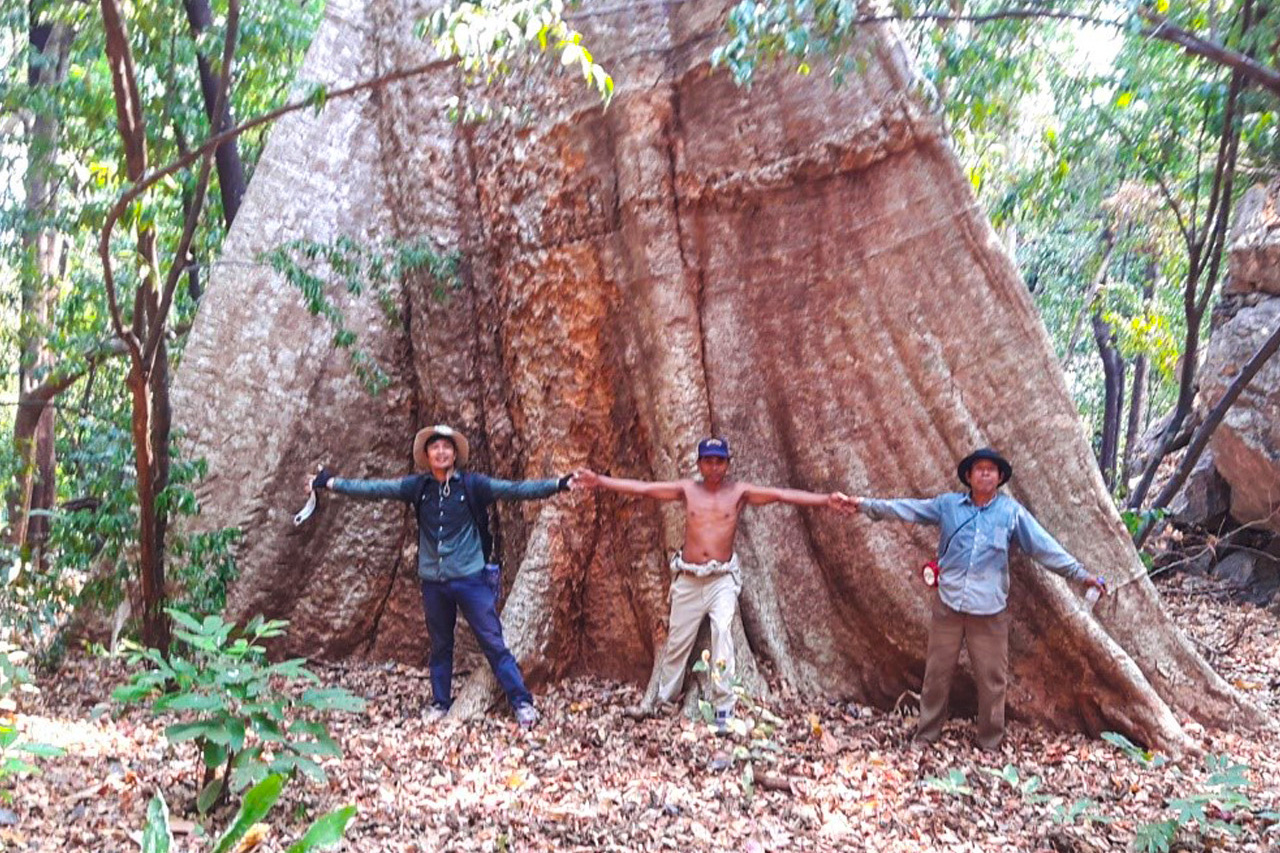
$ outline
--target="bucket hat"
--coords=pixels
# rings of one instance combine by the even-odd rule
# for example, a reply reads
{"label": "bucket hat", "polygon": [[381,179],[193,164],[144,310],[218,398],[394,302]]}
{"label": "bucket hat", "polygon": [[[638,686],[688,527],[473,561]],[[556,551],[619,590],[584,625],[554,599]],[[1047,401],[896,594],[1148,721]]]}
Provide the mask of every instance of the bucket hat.
{"label": "bucket hat", "polygon": [[992,448],[984,447],[973,452],[961,460],[957,468],[957,476],[966,487],[970,485],[968,479],[969,473],[973,465],[980,460],[987,460],[996,464],[1000,474],[999,486],[1005,484],[1012,477],[1012,466],[1008,461]]}

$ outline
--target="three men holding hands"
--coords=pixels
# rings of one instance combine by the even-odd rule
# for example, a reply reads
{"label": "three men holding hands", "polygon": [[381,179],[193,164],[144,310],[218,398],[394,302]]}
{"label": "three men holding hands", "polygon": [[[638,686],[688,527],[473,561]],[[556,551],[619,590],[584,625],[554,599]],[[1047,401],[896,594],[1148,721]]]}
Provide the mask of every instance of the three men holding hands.
{"label": "three men holding hands", "polygon": [[416,507],[419,530],[419,574],[431,647],[432,717],[449,710],[455,611],[462,609],[522,726],[534,725],[538,716],[515,661],[503,641],[497,609],[497,570],[488,533],[488,505],[495,499],[541,499],[569,488],[603,490],[685,504],[685,542],[671,560],[671,607],[666,645],[657,664],[658,700],[671,702],[680,692],[688,658],[703,617],[711,617],[713,659],[723,670],[712,682],[711,700],[721,730],[733,709],[734,652],[731,628],[743,579],[733,543],[742,509],[776,502],[861,513],[871,520],[891,519],[939,526],[938,591],[934,597],[917,741],[932,742],[940,735],[961,644],[967,643],[979,694],[977,741],[982,749],[996,749],[1003,738],[1008,659],[1008,548],[1011,541],[1043,566],[1070,580],[1106,589],[1103,579],[1090,574],[1056,542],[1016,500],[997,491],[1013,476],[1011,463],[987,447],[962,459],[956,472],[966,491],[926,498],[883,500],[760,486],[731,479],[729,442],[713,436],[698,443],[698,478],[658,482],[613,478],[584,468],[557,479],[510,482],[460,470],[470,454],[466,437],[442,424],[419,431],[414,443],[414,459],[422,473],[397,480],[367,481],[332,478],[324,469],[308,481],[308,488],[327,488],[353,497],[395,499]]}

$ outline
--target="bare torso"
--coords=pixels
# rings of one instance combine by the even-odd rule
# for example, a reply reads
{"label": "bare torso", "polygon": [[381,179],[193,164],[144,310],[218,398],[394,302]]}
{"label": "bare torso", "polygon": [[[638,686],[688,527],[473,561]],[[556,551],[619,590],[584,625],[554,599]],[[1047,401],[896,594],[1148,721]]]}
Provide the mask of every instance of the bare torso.
{"label": "bare torso", "polygon": [[691,563],[704,563],[712,560],[727,561],[733,556],[736,530],[747,486],[734,481],[723,481],[713,490],[700,481],[687,480],[682,482],[686,514],[685,541],[682,550],[683,559]]}

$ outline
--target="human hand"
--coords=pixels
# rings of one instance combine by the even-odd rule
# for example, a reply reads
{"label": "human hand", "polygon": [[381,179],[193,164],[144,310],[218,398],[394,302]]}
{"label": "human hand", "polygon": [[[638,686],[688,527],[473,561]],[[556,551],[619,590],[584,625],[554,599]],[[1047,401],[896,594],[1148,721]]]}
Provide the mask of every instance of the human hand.
{"label": "human hand", "polygon": [[856,511],[856,505],[849,496],[841,492],[837,491],[830,494],[828,497],[827,505],[831,508],[845,514],[850,514]]}
{"label": "human hand", "polygon": [[318,466],[315,474],[308,477],[306,482],[305,493],[308,497],[313,493],[315,489],[322,489],[327,488],[333,476],[323,464]]}
{"label": "human hand", "polygon": [[574,471],[570,485],[572,489],[579,490],[589,490],[597,488],[600,486],[599,476],[596,472],[584,467],[582,467]]}
{"label": "human hand", "polygon": [[842,499],[842,510],[849,514],[857,514],[860,510],[860,505],[863,498],[856,496],[852,496],[842,493],[837,493]]}
{"label": "human hand", "polygon": [[1099,595],[1104,595],[1108,592],[1105,578],[1100,575],[1094,575],[1087,582],[1089,586],[1097,588]]}

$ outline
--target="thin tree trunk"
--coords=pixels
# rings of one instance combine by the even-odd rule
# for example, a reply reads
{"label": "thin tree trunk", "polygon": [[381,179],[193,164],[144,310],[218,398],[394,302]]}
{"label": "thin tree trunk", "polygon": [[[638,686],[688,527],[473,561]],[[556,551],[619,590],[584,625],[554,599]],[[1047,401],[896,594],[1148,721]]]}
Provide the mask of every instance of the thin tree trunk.
{"label": "thin tree trunk", "polygon": [[[1144,353],[1140,353],[1134,358],[1133,375],[1122,464],[1121,469],[1126,482],[1131,476],[1135,461],[1134,456],[1145,418],[1147,383],[1149,360]],[[1148,260],[1144,273],[1143,303],[1144,311],[1149,311],[1154,294],[1156,271],[1156,266],[1154,260]]]}
{"label": "thin tree trunk", "polygon": [[1094,304],[1107,277],[1111,261],[1116,245],[1113,231],[1109,227],[1104,229],[1100,237],[1102,253],[1098,268],[1082,301],[1080,308],[1072,325],[1072,331],[1063,358],[1062,367],[1065,372],[1070,365],[1083,328],[1084,318],[1094,313]]}
{"label": "thin tree trunk", "polygon": [[139,563],[142,598],[142,638],[147,646],[167,651],[170,638],[170,626],[164,610],[164,571],[163,556],[158,550],[155,477],[155,456],[151,441],[150,403],[151,389],[140,363],[133,361],[127,382],[131,397],[132,413],[131,431],[135,447],[135,466],[138,494],[140,531],[139,546]]}
{"label": "thin tree trunk", "polygon": [[[50,224],[56,209],[56,185],[54,172],[61,129],[56,113],[47,109],[36,112],[30,121],[27,137],[28,163],[25,179],[26,221],[22,235],[25,260],[21,281],[20,361],[19,368],[19,410],[15,419],[13,440],[15,452],[20,462],[18,478],[8,495],[11,524],[7,539],[19,548],[39,550],[49,531],[48,517],[35,511],[51,509],[56,499],[56,460],[53,410],[33,390],[40,386],[43,373],[52,368],[52,357],[43,340],[53,314],[57,291],[54,285],[63,252],[62,235]],[[67,27],[43,22],[44,3],[29,3],[29,49],[28,83],[33,89],[55,87],[64,79],[72,33]]]}
{"label": "thin tree trunk", "polygon": [[1239,123],[1236,119],[1236,107],[1243,83],[1238,72],[1232,79],[1222,121],[1223,125],[1210,198],[1203,225],[1198,234],[1184,231],[1188,244],[1189,268],[1183,294],[1186,335],[1179,384],[1179,392],[1173,415],[1161,434],[1155,451],[1147,461],[1139,484],[1130,497],[1127,506],[1133,510],[1143,505],[1160,464],[1191,411],[1196,393],[1201,324],[1217,282],[1233,200],[1233,187],[1240,135]]}
{"label": "thin tree trunk", "polygon": [[[156,236],[152,226],[139,226],[137,234],[138,255],[140,259],[139,283],[135,292],[130,326],[126,331],[116,300],[112,300],[113,323],[130,350],[130,368],[127,379],[132,408],[131,423],[137,480],[139,515],[139,576],[142,594],[142,639],[147,646],[167,651],[170,639],[170,625],[163,610],[165,584],[163,555],[157,535],[159,527],[156,510],[156,455],[158,450],[153,441],[152,382],[151,371],[144,343],[164,320],[157,315]],[[112,74],[119,133],[124,145],[128,179],[135,184],[146,174],[148,157],[145,125],[133,65],[132,54],[116,0],[101,0],[108,59]]]}
{"label": "thin tree trunk", "polygon": [[[245,172],[239,151],[237,138],[231,138],[216,147],[215,158],[225,223],[229,228],[239,209],[246,187]],[[209,57],[197,50],[197,62],[203,100],[206,113],[214,128],[228,128],[233,126],[229,96],[224,98],[219,121],[213,121],[219,90],[219,76],[214,72]],[[212,25],[212,15],[208,0],[183,0],[184,6],[193,35],[198,37]]]}
{"label": "thin tree trunk", "polygon": [[1116,482],[1118,450],[1124,393],[1124,362],[1117,348],[1114,331],[1096,310],[1092,317],[1093,334],[1104,369],[1104,392],[1105,398],[1101,442],[1098,455],[1100,468],[1105,482],[1110,490],[1114,491]]}
{"label": "thin tree trunk", "polygon": [[[153,489],[157,497],[168,487],[170,470],[172,415],[170,397],[170,373],[167,358],[167,347],[162,341],[149,377],[151,400],[151,422],[149,426],[153,451]],[[165,572],[164,562],[166,553],[167,513],[156,507],[155,545],[160,565],[159,575],[163,579]]]}

